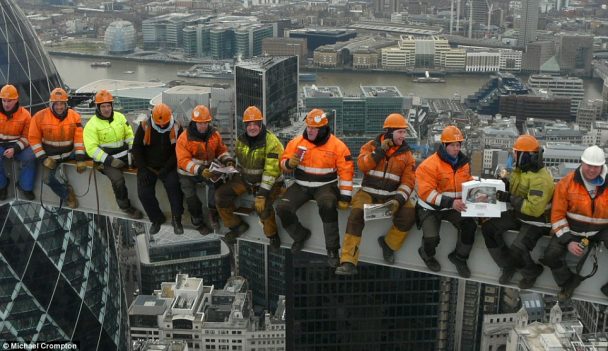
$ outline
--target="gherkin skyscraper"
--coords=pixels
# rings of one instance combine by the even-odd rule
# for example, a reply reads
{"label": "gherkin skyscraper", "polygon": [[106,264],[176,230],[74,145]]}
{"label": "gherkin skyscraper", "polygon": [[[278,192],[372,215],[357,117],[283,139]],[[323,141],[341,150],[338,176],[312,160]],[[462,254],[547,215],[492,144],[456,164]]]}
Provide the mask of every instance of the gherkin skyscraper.
{"label": "gherkin skyscraper", "polygon": [[34,30],[15,0],[1,0],[0,5],[0,86],[9,83],[14,85],[18,88],[20,95],[20,102],[22,106],[31,108],[32,114],[45,107],[52,89],[64,85],[53,63],[39,41]]}

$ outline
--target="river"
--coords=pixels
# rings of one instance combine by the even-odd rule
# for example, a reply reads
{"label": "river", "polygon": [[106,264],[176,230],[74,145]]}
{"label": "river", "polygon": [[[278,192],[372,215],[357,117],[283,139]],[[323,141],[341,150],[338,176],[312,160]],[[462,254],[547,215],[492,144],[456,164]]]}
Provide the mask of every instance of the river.
{"label": "river", "polygon": [[[422,97],[450,97],[456,94],[465,97],[477,91],[488,79],[490,75],[478,74],[471,74],[447,75],[445,83],[414,83],[411,76],[393,73],[320,72],[319,72],[315,84],[320,86],[327,85],[339,86],[346,95],[360,96],[359,86],[364,85],[396,86],[404,96],[411,94]],[[191,64],[168,64],[119,60],[113,59],[111,67],[91,67],[90,63],[101,60],[85,58],[77,58],[58,56],[51,56],[63,80],[72,88],[78,88],[93,81],[103,79],[117,79],[143,81],[158,81],[167,82],[178,79],[188,82],[210,84],[222,83],[233,85],[233,80],[202,79],[178,77],[175,72],[188,69]],[[602,81],[598,79],[585,79],[585,98],[590,99],[601,98]],[[301,82],[300,86],[314,84],[310,82]]]}

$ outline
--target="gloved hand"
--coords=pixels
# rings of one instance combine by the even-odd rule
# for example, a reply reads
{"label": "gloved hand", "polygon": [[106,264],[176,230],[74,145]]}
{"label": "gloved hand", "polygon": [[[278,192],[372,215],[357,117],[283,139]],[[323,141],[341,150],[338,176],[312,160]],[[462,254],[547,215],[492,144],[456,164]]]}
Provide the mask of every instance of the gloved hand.
{"label": "gloved hand", "polygon": [[207,168],[199,168],[199,175],[204,178],[206,179],[210,179],[212,175],[212,172]]}
{"label": "gloved hand", "polygon": [[392,140],[393,139],[387,138],[383,140],[381,144],[381,149],[385,152],[389,150],[389,149],[394,146],[394,144]]}
{"label": "gloved hand", "polygon": [[350,206],[350,202],[346,201],[338,201],[338,209],[342,210],[346,210]]}
{"label": "gloved hand", "polygon": [[300,161],[299,157],[295,154],[288,160],[288,164],[289,168],[293,169],[295,168],[299,165]]}
{"label": "gloved hand", "polygon": [[510,202],[511,195],[510,193],[505,191],[497,190],[496,193],[496,197],[498,201],[505,202],[507,203]]}
{"label": "gloved hand", "polygon": [[85,161],[77,161],[76,164],[76,170],[78,173],[82,173],[86,171],[87,165]]}
{"label": "gloved hand", "polygon": [[264,211],[266,203],[266,197],[262,196],[256,196],[255,199],[255,208],[257,213],[261,213]]}
{"label": "gloved hand", "polygon": [[111,167],[119,169],[125,167],[126,165],[126,163],[120,159],[118,158],[113,158],[111,161],[110,165]]}
{"label": "gloved hand", "polygon": [[137,173],[137,177],[138,181],[141,185],[146,186],[152,184],[153,180],[153,175],[152,175],[150,170],[144,167],[138,169]]}
{"label": "gloved hand", "polygon": [[234,161],[230,160],[226,162],[225,165],[225,166],[230,167],[235,167],[235,165],[236,165]]}
{"label": "gloved hand", "polygon": [[393,199],[386,202],[385,205],[387,205],[392,215],[396,215],[395,214],[398,210],[400,206],[399,202],[397,200]]}
{"label": "gloved hand", "polygon": [[50,170],[51,170],[55,169],[57,164],[56,160],[50,157],[46,157],[43,162],[43,166]]}

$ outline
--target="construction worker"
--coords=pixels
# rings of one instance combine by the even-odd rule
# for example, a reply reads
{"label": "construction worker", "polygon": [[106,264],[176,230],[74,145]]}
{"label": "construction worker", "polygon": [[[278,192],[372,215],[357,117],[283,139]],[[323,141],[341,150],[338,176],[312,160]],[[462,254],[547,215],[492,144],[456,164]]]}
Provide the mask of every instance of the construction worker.
{"label": "construction worker", "polygon": [[[497,191],[497,199],[510,204],[511,210],[502,213],[501,217],[489,219],[482,224],[482,231],[486,245],[492,258],[503,271],[498,281],[502,284],[508,284],[518,269],[523,277],[517,285],[522,289],[528,289],[533,286],[537,278],[543,271],[543,266],[534,262],[530,254],[540,237],[549,234],[551,226],[550,221],[550,204],[554,189],[554,183],[551,174],[543,165],[540,144],[533,135],[521,135],[515,142],[513,147],[515,162],[515,167],[508,181],[506,191]],[[510,248],[505,245],[503,234],[509,230],[520,230]]]}
{"label": "construction worker", "polygon": [[0,105],[0,200],[6,200],[9,180],[6,176],[3,161],[5,158],[19,160],[21,165],[19,180],[17,186],[23,198],[30,200],[34,199],[33,187],[36,175],[36,159],[29,145],[28,135],[31,118],[29,111],[19,105],[19,97],[17,89],[13,85],[7,84],[0,89],[0,98],[2,102]]}
{"label": "construction worker", "polygon": [[172,225],[175,234],[183,234],[184,230],[181,221],[181,217],[183,213],[183,196],[180,186],[177,170],[177,159],[175,151],[177,140],[183,130],[173,117],[171,109],[167,104],[159,103],[152,110],[151,117],[142,121],[136,131],[132,151],[134,163],[137,168],[137,182],[138,196],[151,223],[150,234],[157,234],[166,219],[160,208],[155,193],[155,186],[158,179],[162,182],[167,194],[172,214]]}
{"label": "construction worker", "polygon": [[390,264],[394,264],[394,252],[400,249],[407,236],[409,230],[415,222],[415,202],[410,199],[415,180],[415,160],[409,147],[405,140],[407,133],[408,124],[406,120],[401,114],[393,113],[386,118],[383,125],[385,132],[362,146],[358,159],[358,167],[364,174],[361,188],[354,196],[352,202],[352,209],[349,216],[340,259],[341,265],[337,267],[335,273],[339,275],[353,275],[357,273],[356,267],[358,260],[361,237],[365,223],[363,210],[364,204],[381,203],[386,203],[393,216],[393,225],[385,236],[378,237],[378,241],[383,251],[384,260]]}
{"label": "construction worker", "polygon": [[460,213],[466,210],[466,206],[461,198],[462,184],[473,179],[470,172],[469,158],[461,152],[461,143],[465,140],[462,133],[456,126],[448,126],[441,133],[441,144],[438,151],[423,161],[416,170],[416,184],[418,197],[417,216],[423,232],[422,245],[418,251],[422,259],[430,270],[436,272],[441,271],[441,266],[434,256],[440,240],[439,231],[442,219],[452,223],[458,231],[458,237],[455,250],[448,255],[448,259],[456,266],[459,276],[466,278],[470,277],[470,271],[467,265],[467,260],[472,247],[477,226],[474,219],[462,217]]}
{"label": "construction worker", "polygon": [[[203,236],[218,228],[218,218],[214,194],[217,183],[212,183],[212,173],[209,169],[211,162],[217,159],[226,166],[234,166],[236,161],[229,155],[228,150],[219,133],[210,123],[213,118],[208,108],[203,105],[198,105],[193,109],[190,123],[185,132],[179,136],[176,147],[179,178],[188,209],[191,215],[192,224],[196,227]],[[202,204],[196,193],[196,184],[205,184],[207,188],[207,200],[210,224],[214,228],[210,228],[204,223]]]}
{"label": "construction worker", "polygon": [[133,143],[133,131],[126,118],[123,114],[113,110],[113,96],[106,90],[101,90],[95,94],[96,111],[86,124],[84,128],[84,143],[87,154],[92,158],[100,172],[109,178],[119,208],[132,219],[142,219],[142,212],[131,206],[122,169],[129,168],[129,153]]}
{"label": "construction worker", "polygon": [[255,209],[262,223],[264,234],[269,238],[271,250],[278,250],[281,244],[277,229],[275,214],[272,204],[280,192],[283,183],[281,171],[279,164],[279,158],[284,149],[280,141],[272,132],[268,131],[263,123],[263,114],[256,106],[250,106],[243,112],[243,122],[246,126],[246,132],[239,136],[236,143],[236,158],[239,165],[240,175],[235,175],[215,192],[215,199],[218,212],[225,226],[230,228],[230,232],[226,234],[225,238],[228,243],[234,243],[237,237],[248,229],[248,224],[234,214],[235,208],[234,202],[238,196],[247,192],[255,195]]}
{"label": "construction worker", "polygon": [[328,263],[330,267],[336,268],[339,263],[339,231],[337,207],[341,209],[347,209],[352,197],[354,166],[350,151],[347,146],[330,131],[326,114],[320,109],[313,109],[306,115],[306,128],[301,136],[296,137],[289,142],[281,158],[281,167],[286,172],[294,172],[295,178],[295,183],[289,187],[278,202],[276,210],[284,228],[294,240],[291,249],[293,253],[301,251],[305,241],[310,237],[311,231],[299,222],[296,212],[304,203],[312,199],[316,200],[323,227],[326,248],[328,253]]}
{"label": "construction worker", "polygon": [[[563,178],[557,183],[553,197],[551,216],[552,229],[553,235],[541,261],[551,268],[555,280],[561,290],[558,294],[559,301],[565,301],[570,299],[575,289],[585,279],[577,273],[573,273],[567,265],[565,259],[567,252],[579,257],[584,254],[588,244],[598,244],[602,242],[608,248],[608,195],[606,177],[608,169],[605,164],[605,155],[603,150],[597,146],[592,146],[585,149],[581,157],[582,164],[575,170]],[[608,283],[602,286],[601,291],[608,297]]]}
{"label": "construction worker", "polygon": [[72,187],[68,184],[67,180],[61,181],[57,178],[57,166],[67,160],[76,158],[76,169],[79,174],[86,170],[85,155],[83,140],[83,130],[81,122],[81,116],[73,110],[68,108],[68,94],[63,88],[55,88],[50,95],[50,106],[36,113],[31,121],[28,138],[32,149],[36,157],[48,171],[44,181],[62,201],[70,208],[78,208],[78,202]]}

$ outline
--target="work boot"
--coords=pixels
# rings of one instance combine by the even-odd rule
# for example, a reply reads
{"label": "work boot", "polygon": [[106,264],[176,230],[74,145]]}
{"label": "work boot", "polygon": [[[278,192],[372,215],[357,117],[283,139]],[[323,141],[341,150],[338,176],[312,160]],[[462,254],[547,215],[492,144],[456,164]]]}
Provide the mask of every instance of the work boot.
{"label": "work boot", "polygon": [[300,225],[300,228],[305,232],[304,236],[302,240],[298,240],[293,242],[291,249],[292,254],[296,253],[301,251],[304,245],[305,241],[306,241],[311,237],[311,233],[310,230]]}
{"label": "work boot", "polygon": [[181,215],[176,215],[178,216],[172,216],[172,225],[174,230],[174,234],[179,235],[183,234],[184,232],[184,230],[181,221]]}
{"label": "work boot", "polygon": [[336,268],[335,273],[337,275],[352,276],[357,274],[358,272],[356,267],[353,263],[349,262],[345,262]]}
{"label": "work boot", "polygon": [[499,283],[503,285],[510,284],[513,277],[516,272],[516,269],[512,267],[502,268],[501,274],[499,278]]}
{"label": "work boot", "polygon": [[339,249],[332,249],[334,250],[329,250],[327,253],[327,259],[328,265],[332,268],[336,268],[340,265]]}
{"label": "work boot", "polygon": [[205,223],[202,223],[202,225],[199,225],[197,229],[200,232],[198,233],[204,236],[209,234],[212,233],[211,227],[210,229]]}
{"label": "work boot", "polygon": [[535,270],[532,275],[522,278],[518,283],[518,287],[523,290],[532,288],[533,287],[536,280],[543,272],[544,268],[542,265],[536,263]]}
{"label": "work boot", "polygon": [[378,236],[378,242],[380,246],[382,249],[383,254],[383,258],[385,262],[390,264],[394,264],[395,260],[394,256],[394,252],[386,243],[384,239],[385,238],[384,236],[380,236],[379,238]]}
{"label": "work boot", "polygon": [[198,228],[204,225],[204,220],[202,217],[198,217],[193,215],[191,215],[191,221],[192,225],[196,228]]}
{"label": "work boot", "polygon": [[441,270],[441,266],[439,262],[433,257],[435,256],[429,256],[425,253],[423,248],[421,246],[418,250],[418,252],[420,256],[426,265],[428,269],[434,272],[438,272]]}
{"label": "work boot", "polygon": [[17,185],[17,187],[22,197],[27,200],[32,201],[35,199],[35,195],[34,195],[33,191],[27,191],[21,188],[21,187],[18,182]]}
{"label": "work boot", "polygon": [[448,255],[448,259],[455,265],[459,276],[463,278],[468,278],[472,275],[467,265],[466,259],[460,257],[455,253],[457,252],[453,252]]}
{"label": "work boot", "polygon": [[277,252],[280,250],[281,242],[280,238],[278,234],[275,234],[269,237],[270,243],[270,247],[271,251],[276,252]]}
{"label": "work boot", "polygon": [[149,231],[150,234],[155,234],[159,232],[162,224],[165,223],[166,219],[164,216],[158,220],[154,221],[152,221]]}
{"label": "work boot", "polygon": [[65,200],[66,206],[67,206],[72,209],[74,209],[78,207],[78,201],[75,193],[72,186],[68,185],[67,188],[67,192],[68,192],[67,196]]}
{"label": "work boot", "polygon": [[142,212],[138,210],[131,206],[129,207],[121,210],[124,212],[128,215],[129,218],[137,220],[143,218],[143,216]]}
{"label": "work boot", "polygon": [[601,288],[602,293],[608,297],[608,283],[604,284]]}
{"label": "work boot", "polygon": [[578,275],[572,275],[570,279],[561,287],[561,291],[558,294],[558,301],[560,302],[564,302],[570,300],[572,296],[575,289],[579,286],[582,281],[582,277]]}
{"label": "work boot", "polygon": [[227,233],[224,237],[226,243],[231,244],[235,244],[238,237],[244,233],[249,229],[249,225],[246,221],[241,221],[237,226],[230,228],[230,232]]}

